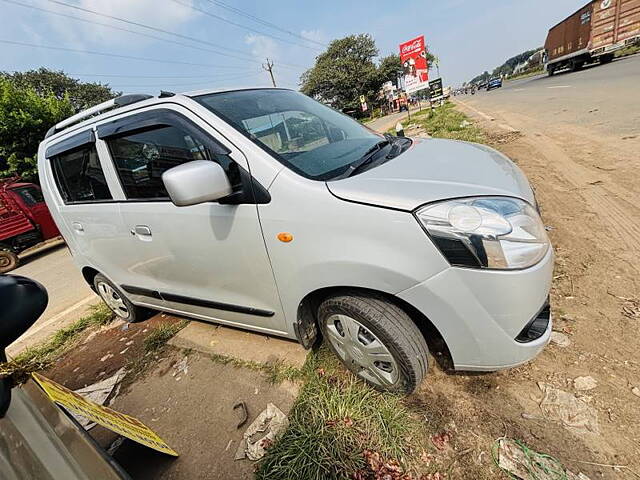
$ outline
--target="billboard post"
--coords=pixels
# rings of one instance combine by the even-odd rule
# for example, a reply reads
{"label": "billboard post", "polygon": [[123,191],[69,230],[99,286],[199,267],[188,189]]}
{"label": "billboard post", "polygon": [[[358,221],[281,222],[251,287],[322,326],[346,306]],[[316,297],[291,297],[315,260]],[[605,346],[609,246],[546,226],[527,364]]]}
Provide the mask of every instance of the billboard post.
{"label": "billboard post", "polygon": [[400,60],[402,66],[406,93],[409,94],[423,89],[428,88],[428,66],[424,34],[409,41],[403,43],[399,45],[400,53]]}

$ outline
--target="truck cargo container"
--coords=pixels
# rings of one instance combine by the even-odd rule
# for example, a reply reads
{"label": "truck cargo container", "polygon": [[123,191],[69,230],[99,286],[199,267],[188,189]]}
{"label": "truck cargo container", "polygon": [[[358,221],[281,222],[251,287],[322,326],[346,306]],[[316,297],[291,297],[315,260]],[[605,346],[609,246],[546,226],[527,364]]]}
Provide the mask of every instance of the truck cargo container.
{"label": "truck cargo container", "polygon": [[545,66],[549,76],[559,69],[568,68],[574,71],[580,69],[584,64],[593,62],[608,63],[614,58],[615,51],[627,46],[640,43],[640,0],[596,0],[590,2],[561,22],[551,28],[545,42]]}

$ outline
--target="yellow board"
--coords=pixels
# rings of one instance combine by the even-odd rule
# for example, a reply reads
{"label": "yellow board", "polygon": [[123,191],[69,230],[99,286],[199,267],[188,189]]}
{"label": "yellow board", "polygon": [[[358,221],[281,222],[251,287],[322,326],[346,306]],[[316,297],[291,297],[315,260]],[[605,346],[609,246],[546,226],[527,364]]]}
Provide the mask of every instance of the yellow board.
{"label": "yellow board", "polygon": [[109,408],[95,403],[86,399],[80,395],[34,372],[32,375],[35,380],[44,390],[51,400],[64,407],[70,411],[79,414],[116,433],[148,447],[169,455],[178,456],[178,454],[150,429],[136,418],[117,412]]}

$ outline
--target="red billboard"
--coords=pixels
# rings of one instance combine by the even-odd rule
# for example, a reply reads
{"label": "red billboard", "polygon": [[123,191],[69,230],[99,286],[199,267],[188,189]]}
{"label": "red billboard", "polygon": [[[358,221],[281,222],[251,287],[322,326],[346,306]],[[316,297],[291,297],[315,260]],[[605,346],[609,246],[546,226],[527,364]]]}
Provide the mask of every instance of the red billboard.
{"label": "red billboard", "polygon": [[404,75],[405,89],[408,94],[428,87],[428,64],[426,56],[426,50],[424,36],[422,35],[400,45],[400,58]]}

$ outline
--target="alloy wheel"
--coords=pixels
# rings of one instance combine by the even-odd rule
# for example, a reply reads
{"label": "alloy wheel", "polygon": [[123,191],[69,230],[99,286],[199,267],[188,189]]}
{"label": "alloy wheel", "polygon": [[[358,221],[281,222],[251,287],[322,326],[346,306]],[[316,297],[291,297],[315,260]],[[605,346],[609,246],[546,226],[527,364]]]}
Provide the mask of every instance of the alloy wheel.
{"label": "alloy wheel", "polygon": [[398,365],[388,349],[369,329],[353,318],[342,314],[333,314],[327,320],[327,337],[343,362],[353,368],[358,376],[381,387],[392,385],[397,381],[399,374]]}
{"label": "alloy wheel", "polygon": [[123,299],[117,291],[110,285],[104,282],[99,282],[97,285],[97,289],[100,296],[114,313],[121,318],[126,319],[130,318],[130,312]]}

